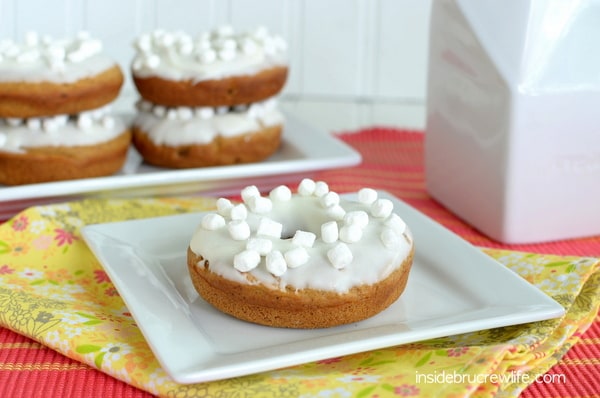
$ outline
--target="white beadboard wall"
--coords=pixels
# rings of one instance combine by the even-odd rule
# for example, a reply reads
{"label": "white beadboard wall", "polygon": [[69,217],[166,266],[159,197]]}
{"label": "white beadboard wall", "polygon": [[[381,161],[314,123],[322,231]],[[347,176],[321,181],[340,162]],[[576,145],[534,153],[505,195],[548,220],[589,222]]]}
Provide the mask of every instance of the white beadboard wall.
{"label": "white beadboard wall", "polygon": [[[133,55],[132,42],[138,35],[158,28],[181,29],[193,35],[222,24],[228,24],[242,30],[264,25],[272,32],[282,35],[288,42],[290,61],[289,80],[281,96],[282,106],[310,122],[329,131],[349,130],[374,125],[421,129],[424,125],[429,14],[432,0],[101,0],[0,0],[0,38],[22,40],[26,32],[35,31],[55,37],[68,37],[84,29],[103,41],[105,51],[119,61],[126,72]],[[118,109],[130,110],[137,97],[129,77],[116,105]]]}

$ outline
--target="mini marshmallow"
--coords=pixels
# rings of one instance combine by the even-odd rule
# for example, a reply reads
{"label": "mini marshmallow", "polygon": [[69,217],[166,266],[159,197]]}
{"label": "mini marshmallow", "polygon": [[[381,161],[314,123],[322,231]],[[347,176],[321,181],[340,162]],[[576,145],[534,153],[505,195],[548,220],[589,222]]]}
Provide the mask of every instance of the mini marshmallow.
{"label": "mini marshmallow", "polygon": [[9,126],[14,127],[19,126],[23,124],[23,120],[24,119],[11,117],[9,118],[4,119]]}
{"label": "mini marshmallow", "polygon": [[166,116],[168,120],[176,120],[177,118],[177,112],[176,110],[172,108],[168,108]]}
{"label": "mini marshmallow", "polygon": [[384,225],[385,225],[391,228],[399,235],[403,234],[405,231],[407,226],[403,219],[398,215],[394,213],[393,213],[385,220]]}
{"label": "mini marshmallow", "polygon": [[252,34],[255,38],[259,40],[264,40],[267,36],[268,38],[268,29],[264,26],[258,26],[254,31]]}
{"label": "mini marshmallow", "polygon": [[247,202],[249,198],[254,197],[261,196],[260,192],[256,186],[254,185],[250,185],[252,186],[247,186],[241,190],[241,195],[243,202]]}
{"label": "mini marshmallow", "polygon": [[211,48],[200,53],[198,57],[197,58],[200,63],[205,64],[209,64],[215,62],[217,59],[217,55],[216,51],[212,50]]}
{"label": "mini marshmallow", "polygon": [[37,46],[39,42],[39,36],[37,32],[33,31],[27,31],[25,34],[24,41],[27,46]]}
{"label": "mini marshmallow", "polygon": [[216,45],[218,47],[222,49],[230,50],[234,50],[238,47],[236,41],[230,38],[228,38],[224,40],[217,40]]}
{"label": "mini marshmallow", "polygon": [[261,118],[264,114],[264,107],[259,103],[253,103],[249,106],[247,114],[249,118]]}
{"label": "mini marshmallow", "polygon": [[392,213],[393,209],[393,202],[388,199],[378,199],[371,205],[371,214],[375,217],[382,218],[386,218]]}
{"label": "mini marshmallow", "polygon": [[260,219],[259,225],[257,229],[257,235],[267,236],[275,238],[280,239],[282,234],[283,226],[281,223],[277,222],[265,217]]}
{"label": "mini marshmallow", "polygon": [[230,200],[225,198],[219,198],[216,202],[217,211],[221,216],[226,217],[230,217],[231,213],[231,211],[234,206]]}
{"label": "mini marshmallow", "polygon": [[32,130],[39,130],[41,127],[41,120],[38,118],[28,118],[26,122],[27,127]]}
{"label": "mini marshmallow", "polygon": [[213,117],[215,112],[213,108],[211,107],[197,107],[194,112],[196,116],[197,117],[204,120],[209,119]]}
{"label": "mini marshmallow", "polygon": [[255,54],[258,50],[258,45],[253,40],[249,39],[244,39],[240,45],[244,54],[249,55]]}
{"label": "mini marshmallow", "polygon": [[186,56],[192,54],[194,47],[193,43],[190,41],[187,41],[179,43],[178,48],[180,54]]}
{"label": "mini marshmallow", "polygon": [[170,48],[173,44],[175,39],[172,33],[170,32],[163,31],[156,37],[157,41],[158,42],[156,43],[165,48]]}
{"label": "mini marshmallow", "polygon": [[112,129],[115,127],[116,123],[114,118],[110,116],[104,116],[101,121],[102,126],[107,129]]}
{"label": "mini marshmallow", "polygon": [[314,195],[318,197],[322,197],[323,196],[329,192],[329,189],[328,184],[322,181],[315,182],[315,186]]}
{"label": "mini marshmallow", "polygon": [[335,192],[331,191],[320,197],[320,201],[321,205],[325,208],[328,208],[332,206],[337,205],[340,203],[340,198],[338,194]]}
{"label": "mini marshmallow", "polygon": [[151,69],[155,69],[160,65],[161,61],[160,57],[154,54],[152,54],[145,58],[145,62],[144,62],[147,67]]}
{"label": "mini marshmallow", "polygon": [[195,42],[194,47],[195,45],[195,50],[197,54],[201,53],[203,51],[209,50],[213,47],[207,35],[201,35]]}
{"label": "mini marshmallow", "polygon": [[380,235],[380,238],[384,246],[388,248],[392,248],[397,247],[400,241],[400,237],[392,228],[388,227],[384,227]]}
{"label": "mini marshmallow", "polygon": [[245,240],[249,238],[251,233],[249,225],[246,221],[242,220],[233,220],[228,223],[228,230],[232,239],[240,241],[241,240]]}
{"label": "mini marshmallow", "polygon": [[345,214],[344,219],[344,223],[348,225],[355,225],[361,228],[365,228],[369,222],[369,216],[365,211],[359,210],[357,211],[352,211]]}
{"label": "mini marshmallow", "polygon": [[159,105],[153,107],[152,112],[156,117],[161,118],[165,117],[167,113],[167,108],[163,106]]}
{"label": "mini marshmallow", "polygon": [[259,214],[263,214],[267,213],[271,211],[273,207],[272,201],[268,198],[260,196],[255,196],[248,198],[247,204],[250,210],[255,213]]}
{"label": "mini marshmallow", "polygon": [[246,249],[255,251],[259,253],[259,255],[264,256],[271,252],[273,247],[273,243],[270,239],[262,238],[249,238],[246,245]]}
{"label": "mini marshmallow", "polygon": [[18,55],[16,59],[18,63],[30,63],[34,62],[40,58],[40,54],[39,51],[35,50],[28,50],[30,51],[25,51]]}
{"label": "mini marshmallow", "polygon": [[88,55],[85,51],[79,50],[74,50],[76,51],[69,52],[66,57],[69,61],[73,63],[77,63],[81,62],[86,59]]}
{"label": "mini marshmallow", "polygon": [[349,243],[354,243],[359,241],[362,237],[362,229],[358,225],[354,224],[345,225],[340,229],[339,234],[339,239],[344,242]]}
{"label": "mini marshmallow", "polygon": [[47,132],[51,133],[57,131],[59,127],[59,124],[53,119],[55,118],[47,118],[42,121],[42,127],[45,132]]}
{"label": "mini marshmallow", "polygon": [[284,274],[287,269],[287,265],[285,259],[283,255],[280,251],[272,251],[266,255],[266,267],[269,272],[275,276],[280,276]]}
{"label": "mini marshmallow", "polygon": [[241,272],[246,272],[250,271],[255,268],[259,265],[261,259],[259,253],[253,250],[244,250],[234,256],[233,262],[234,268]]}
{"label": "mini marshmallow", "polygon": [[237,52],[235,49],[224,48],[220,50],[219,50],[217,54],[218,54],[218,58],[224,61],[229,61],[236,58]]}
{"label": "mini marshmallow", "polygon": [[246,207],[243,203],[239,203],[241,204],[234,205],[231,209],[229,213],[232,220],[245,220],[247,217],[248,211]]}
{"label": "mini marshmallow", "polygon": [[89,112],[93,120],[100,120],[103,116],[108,114],[110,111],[111,110],[107,107],[105,106],[89,111]]}
{"label": "mini marshmallow", "polygon": [[327,251],[327,256],[330,262],[334,268],[338,269],[342,269],[352,263],[353,259],[353,255],[351,251],[348,246],[344,243],[340,242],[331,249]]}
{"label": "mini marshmallow", "polygon": [[210,214],[205,215],[202,220],[201,225],[204,229],[211,230],[216,230],[221,228],[225,226],[226,224],[225,220],[221,215],[213,213],[208,213]]}
{"label": "mini marshmallow", "polygon": [[294,235],[292,239],[292,244],[303,247],[309,248],[313,246],[316,238],[316,236],[314,233],[300,230],[297,230]]}
{"label": "mini marshmallow", "polygon": [[151,102],[141,99],[136,102],[136,108],[143,112],[151,112],[153,107],[153,105]]}
{"label": "mini marshmallow", "polygon": [[333,221],[329,221],[321,225],[321,239],[326,243],[332,243],[338,240],[339,236],[339,231],[337,222]]}
{"label": "mini marshmallow", "polygon": [[288,268],[295,268],[300,266],[306,263],[309,259],[309,255],[305,247],[296,247],[289,250],[284,253],[284,257],[287,264]]}
{"label": "mini marshmallow", "polygon": [[272,190],[269,194],[269,197],[274,201],[287,201],[291,200],[292,195],[291,191],[288,187],[284,185],[280,185]]}
{"label": "mini marshmallow", "polygon": [[151,35],[145,34],[135,40],[134,45],[137,50],[145,53],[151,51],[152,47],[152,44],[150,36]]}
{"label": "mini marshmallow", "polygon": [[369,188],[363,188],[358,191],[358,201],[363,204],[370,205],[377,200],[378,195],[376,190]]}
{"label": "mini marshmallow", "polygon": [[65,126],[67,123],[69,119],[69,116],[67,115],[57,115],[53,117],[53,120],[60,126]]}
{"label": "mini marshmallow", "polygon": [[334,220],[341,221],[343,220],[346,214],[346,211],[338,204],[328,207],[326,212],[328,216],[334,219]]}
{"label": "mini marshmallow", "polygon": [[305,178],[300,183],[297,190],[298,194],[302,195],[303,196],[309,196],[313,194],[315,190],[316,186],[316,183],[311,179]]}
{"label": "mini marshmallow", "polygon": [[183,120],[190,120],[193,115],[192,108],[182,106],[177,108],[177,113],[178,119]]}

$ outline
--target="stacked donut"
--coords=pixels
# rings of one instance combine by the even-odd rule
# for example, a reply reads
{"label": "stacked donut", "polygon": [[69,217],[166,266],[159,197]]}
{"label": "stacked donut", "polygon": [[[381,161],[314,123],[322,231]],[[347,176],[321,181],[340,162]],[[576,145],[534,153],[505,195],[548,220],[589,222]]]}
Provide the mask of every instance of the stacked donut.
{"label": "stacked donut", "polygon": [[287,78],[286,43],[282,38],[272,35],[263,27],[250,32],[238,33],[227,25],[194,37],[182,32],[159,30],[139,36],[135,42],[136,54],[132,63],[132,76],[141,98],[138,104],[138,114],[133,125],[133,143],[147,162],[158,166],[174,168],[187,168],[255,162],[265,159],[276,151],[280,145],[284,119],[277,107],[275,97],[282,90]]}
{"label": "stacked donut", "polygon": [[22,43],[9,40],[0,40],[0,184],[15,185],[109,175],[120,169],[124,163],[131,140],[131,134],[123,121],[110,115],[108,104],[117,97],[123,83],[123,74],[117,63],[102,53],[102,43],[83,32],[72,39],[54,39],[50,37],[40,37],[36,32],[29,32]]}

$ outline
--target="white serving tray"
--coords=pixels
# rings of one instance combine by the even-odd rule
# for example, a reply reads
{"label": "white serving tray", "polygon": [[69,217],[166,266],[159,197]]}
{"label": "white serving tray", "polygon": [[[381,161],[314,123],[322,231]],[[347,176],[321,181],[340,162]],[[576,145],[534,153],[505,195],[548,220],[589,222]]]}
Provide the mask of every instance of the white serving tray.
{"label": "white serving tray", "polygon": [[144,163],[135,149],[131,148],[124,166],[118,173],[112,176],[17,186],[10,187],[0,184],[0,219],[6,219],[27,207],[40,204],[70,200],[93,196],[119,197],[154,196],[203,193],[201,194],[224,195],[238,191],[245,186],[252,184],[262,189],[269,189],[279,184],[298,179],[293,177],[309,177],[314,171],[358,165],[362,161],[359,153],[339,139],[306,123],[286,112],[286,122],[283,134],[281,148],[267,160],[257,163],[239,165],[186,169],[169,169],[152,166]]}

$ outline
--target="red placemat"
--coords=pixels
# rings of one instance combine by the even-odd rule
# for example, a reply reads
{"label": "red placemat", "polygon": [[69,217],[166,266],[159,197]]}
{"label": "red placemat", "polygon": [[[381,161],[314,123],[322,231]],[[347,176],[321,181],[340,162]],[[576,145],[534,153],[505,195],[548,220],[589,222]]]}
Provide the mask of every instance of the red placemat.
{"label": "red placemat", "polygon": [[[313,178],[328,182],[332,190],[339,192],[355,191],[364,186],[387,190],[478,246],[550,254],[589,256],[600,257],[600,237],[539,244],[517,245],[506,245],[490,240],[455,216],[429,197],[425,191],[423,169],[423,135],[418,132],[403,131],[396,129],[374,128],[356,132],[340,134],[340,138],[358,150],[363,155],[363,163],[357,167],[324,171]],[[0,396],[15,397],[48,396],[65,397],[88,397],[99,396],[146,397],[150,395],[91,368],[63,356],[7,329],[0,329]],[[565,383],[534,383],[522,394],[526,397],[540,396],[559,397],[587,397],[596,396],[600,390],[600,384],[597,380],[600,373],[600,319],[598,317],[575,347],[568,352],[548,374],[564,375]]]}

